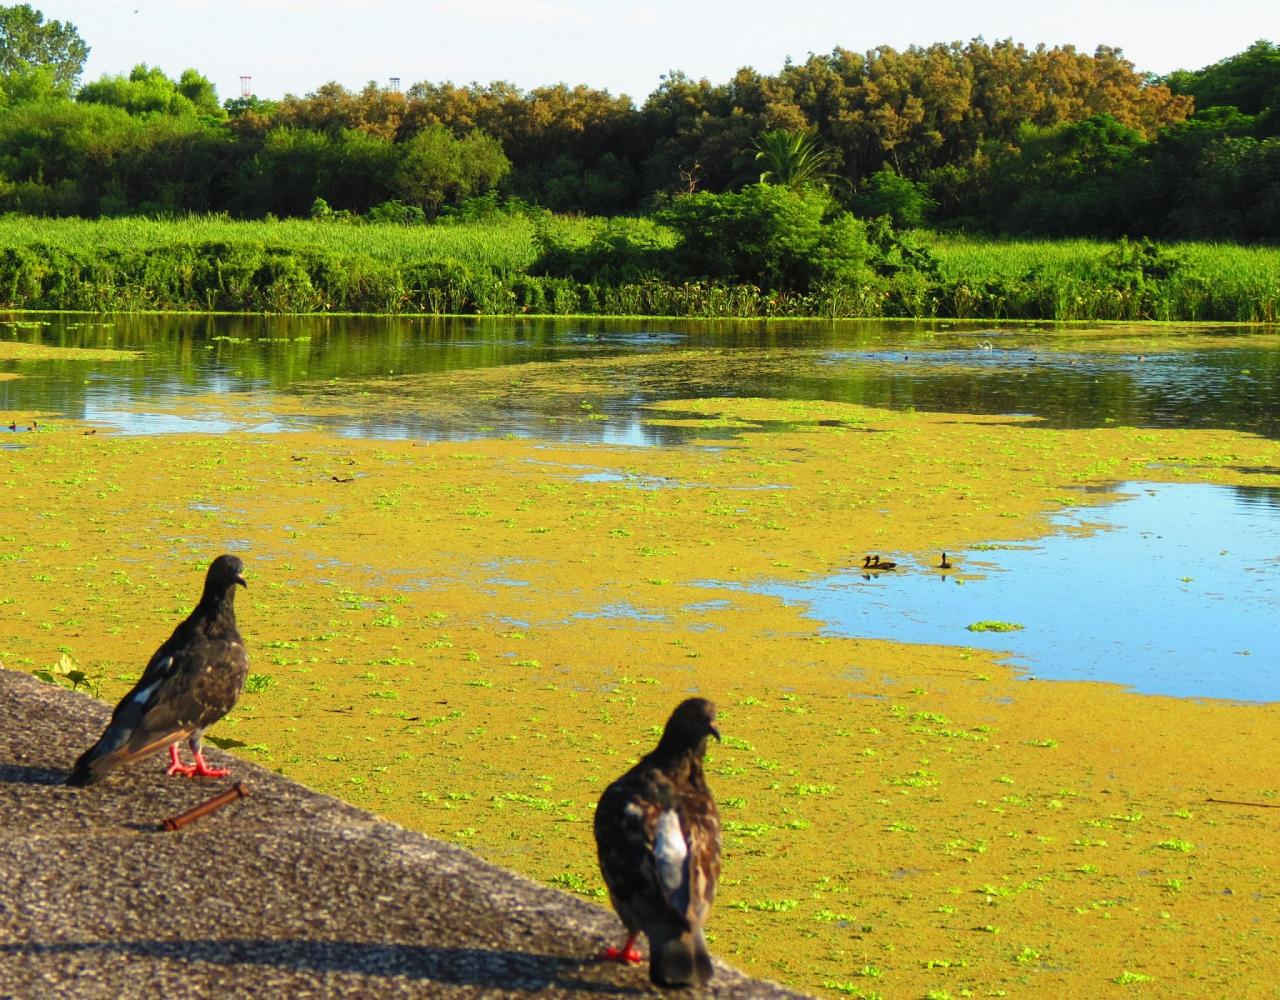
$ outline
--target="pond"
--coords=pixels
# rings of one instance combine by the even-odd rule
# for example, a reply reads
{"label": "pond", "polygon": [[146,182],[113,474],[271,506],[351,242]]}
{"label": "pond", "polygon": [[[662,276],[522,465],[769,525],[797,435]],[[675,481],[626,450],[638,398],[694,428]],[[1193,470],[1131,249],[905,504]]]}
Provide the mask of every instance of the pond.
{"label": "pond", "polygon": [[[1235,429],[1280,438],[1280,336],[1261,328],[1084,328],[913,322],[730,322],[129,316],[117,318],[23,315],[0,319],[0,341],[137,352],[130,360],[0,360],[1,369],[24,377],[0,383],[0,410],[68,416],[131,434],[287,430],[320,426],[344,436],[435,439],[509,435],[642,446],[668,446],[722,432],[653,423],[654,406],[683,398],[744,396],[849,402],[887,408],[1036,417],[1055,427],[1140,426]],[[1125,483],[1116,487],[1116,504],[1079,513],[1092,530],[1072,532],[1070,518],[1039,545],[955,553],[958,570],[947,574],[905,562],[896,572],[865,579],[855,569],[804,587],[758,581],[755,589],[806,605],[835,633],[1008,650],[1029,677],[1109,680],[1155,694],[1280,701],[1280,684],[1269,674],[1277,639],[1280,504],[1273,490]],[[398,404],[398,379],[540,363],[646,358],[644,366],[617,367],[581,401],[575,387],[569,405],[590,408],[598,420],[562,420],[565,401],[514,391],[498,407],[458,394],[448,407],[412,410]],[[372,390],[375,404],[357,413],[300,414],[286,401],[310,394],[341,395]],[[988,618],[1024,625],[1018,632],[970,632],[965,626]],[[22,446],[22,434],[14,431],[0,445]]]}
{"label": "pond", "polygon": [[[1200,484],[1125,483],[1116,488],[1118,504],[1054,518],[1059,531],[1037,544],[993,544],[979,551],[947,554],[952,570],[938,570],[941,557],[921,566],[902,559],[892,572],[866,574],[857,566],[823,580],[802,585],[759,582],[748,589],[804,604],[829,634],[1007,650],[1029,678],[1110,681],[1150,694],[1280,702],[1280,678],[1274,667],[1280,641],[1280,489],[1229,488]],[[969,631],[983,621],[1019,626],[1012,631]]]}

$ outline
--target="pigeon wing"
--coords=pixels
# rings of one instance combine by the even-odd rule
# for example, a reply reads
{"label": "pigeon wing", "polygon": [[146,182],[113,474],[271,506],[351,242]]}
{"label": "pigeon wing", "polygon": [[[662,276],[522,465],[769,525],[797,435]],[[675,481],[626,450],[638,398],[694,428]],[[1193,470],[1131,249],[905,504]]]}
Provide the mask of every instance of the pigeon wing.
{"label": "pigeon wing", "polygon": [[721,832],[718,809],[708,790],[685,799],[685,819],[689,848],[688,915],[692,923],[699,926],[706,920],[715,897],[720,870]]}
{"label": "pigeon wing", "polygon": [[[596,810],[595,829],[601,871],[615,908],[628,930],[640,930],[655,920],[683,922],[683,917],[672,908],[669,898],[688,880],[684,877],[685,859],[680,853],[684,846],[675,815],[659,803],[662,798],[670,800],[670,790],[658,788],[656,776],[628,773],[607,788]],[[663,845],[661,859],[654,851],[661,827]],[[676,822],[675,836],[671,832],[671,820]],[[669,813],[672,819],[662,819]]]}
{"label": "pigeon wing", "polygon": [[[146,734],[150,728],[143,723],[160,697],[166,683],[171,683],[179,662],[166,643],[152,658],[140,679],[115,707],[109,724],[97,742],[79,757],[68,780],[71,785],[85,785],[97,780],[120,764],[145,752],[139,742],[144,746],[147,742]],[[156,744],[145,749],[154,749]]]}

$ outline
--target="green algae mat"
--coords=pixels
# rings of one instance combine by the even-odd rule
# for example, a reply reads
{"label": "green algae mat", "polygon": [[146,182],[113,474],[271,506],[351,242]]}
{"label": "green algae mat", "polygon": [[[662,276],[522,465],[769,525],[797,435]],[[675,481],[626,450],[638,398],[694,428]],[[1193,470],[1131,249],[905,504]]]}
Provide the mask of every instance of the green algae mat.
{"label": "green algae mat", "polygon": [[[714,443],[643,449],[519,439],[427,442],[342,440],[321,434],[119,437],[59,421],[13,438],[24,447],[0,450],[1,663],[117,699],[196,597],[209,558],[230,549],[245,557],[251,582],[238,607],[253,670],[239,708],[210,732],[214,742],[319,789],[606,905],[594,858],[591,813],[601,789],[652,744],[672,705],[695,691],[719,703],[724,743],[712,748],[708,774],[725,818],[724,882],[708,930],[714,952],[750,972],[831,997],[1267,996],[1280,979],[1276,910],[1280,729],[1277,706],[1142,697],[1108,685],[1022,681],[995,656],[967,649],[828,637],[796,607],[734,587],[761,578],[801,580],[858,565],[867,552],[917,557],[922,565],[988,539],[1036,539],[1062,507],[1102,501],[1079,487],[1134,479],[1280,486],[1280,445],[1254,436],[1219,431],[1050,430],[1032,420],[889,412],[845,404],[692,398],[664,406],[653,418],[716,431]],[[296,400],[300,411],[383,405],[424,406],[460,392],[500,407],[512,372],[469,372]],[[566,419],[592,419],[570,402],[602,377],[589,361],[566,396]],[[521,391],[541,392],[539,370],[529,366]]]}

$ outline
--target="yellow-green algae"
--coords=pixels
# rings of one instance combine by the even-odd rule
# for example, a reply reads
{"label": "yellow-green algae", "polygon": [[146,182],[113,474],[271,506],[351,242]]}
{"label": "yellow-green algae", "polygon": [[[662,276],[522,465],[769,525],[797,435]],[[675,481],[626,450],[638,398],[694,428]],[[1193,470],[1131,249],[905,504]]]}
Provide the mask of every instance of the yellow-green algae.
{"label": "yellow-green algae", "polygon": [[136,360],[141,357],[141,353],[136,351],[96,348],[79,348],[14,341],[0,340],[0,361],[35,361],[50,360],[105,361]]}
{"label": "yellow-green algae", "polygon": [[[667,406],[688,422],[767,429],[705,447],[633,449],[512,439],[430,443],[342,440],[311,433],[276,436],[85,437],[75,425],[31,436],[24,451],[0,451],[0,557],[6,569],[0,661],[25,671],[56,663],[64,650],[114,701],[193,600],[210,557],[234,546],[252,573],[238,612],[258,680],[212,736],[294,778],[534,876],[599,899],[590,820],[600,789],[652,743],[671,706],[693,691],[719,702],[725,743],[712,749],[709,773],[726,821],[724,881],[710,927],[715,951],[747,970],[830,996],[1094,996],[1142,974],[1147,997],[1255,995],[1280,979],[1273,896],[1280,726],[1276,707],[1144,697],[1100,684],[1024,682],[981,651],[820,636],[818,624],[772,598],[696,587],[696,581],[804,577],[854,565],[868,551],[933,558],[987,539],[1036,538],[1061,506],[1099,501],[1076,487],[1135,479],[1277,485],[1280,445],[1248,434],[1205,430],[1049,430],[1032,421],[890,412],[833,403],[694,398]],[[580,478],[601,470],[670,479],[680,488],[647,489]]]}

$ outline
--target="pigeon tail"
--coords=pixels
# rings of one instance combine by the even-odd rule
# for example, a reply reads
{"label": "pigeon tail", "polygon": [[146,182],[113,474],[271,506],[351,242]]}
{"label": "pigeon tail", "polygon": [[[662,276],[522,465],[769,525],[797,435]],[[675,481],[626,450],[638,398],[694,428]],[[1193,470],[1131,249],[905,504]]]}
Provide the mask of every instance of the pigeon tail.
{"label": "pigeon tail", "polygon": [[118,724],[114,721],[96,744],[79,757],[65,783],[69,785],[82,787],[97,782],[123,763],[145,755],[170,741],[168,736],[138,745],[143,740],[135,740],[136,733],[131,714],[125,713]]}
{"label": "pigeon tail", "polygon": [[80,755],[65,783],[70,786],[77,787],[87,786],[100,780],[117,765],[118,759],[125,750],[130,734],[131,724],[115,725],[113,720],[97,743]]}
{"label": "pigeon tail", "polygon": [[90,762],[85,760],[86,754],[80,758],[65,781],[66,785],[74,787],[85,787],[100,779],[103,775],[94,771]]}
{"label": "pigeon tail", "polygon": [[705,985],[712,977],[712,962],[700,930],[682,929],[674,925],[666,925],[661,927],[649,927],[646,932],[650,943],[650,980],[659,986],[670,986]]}

